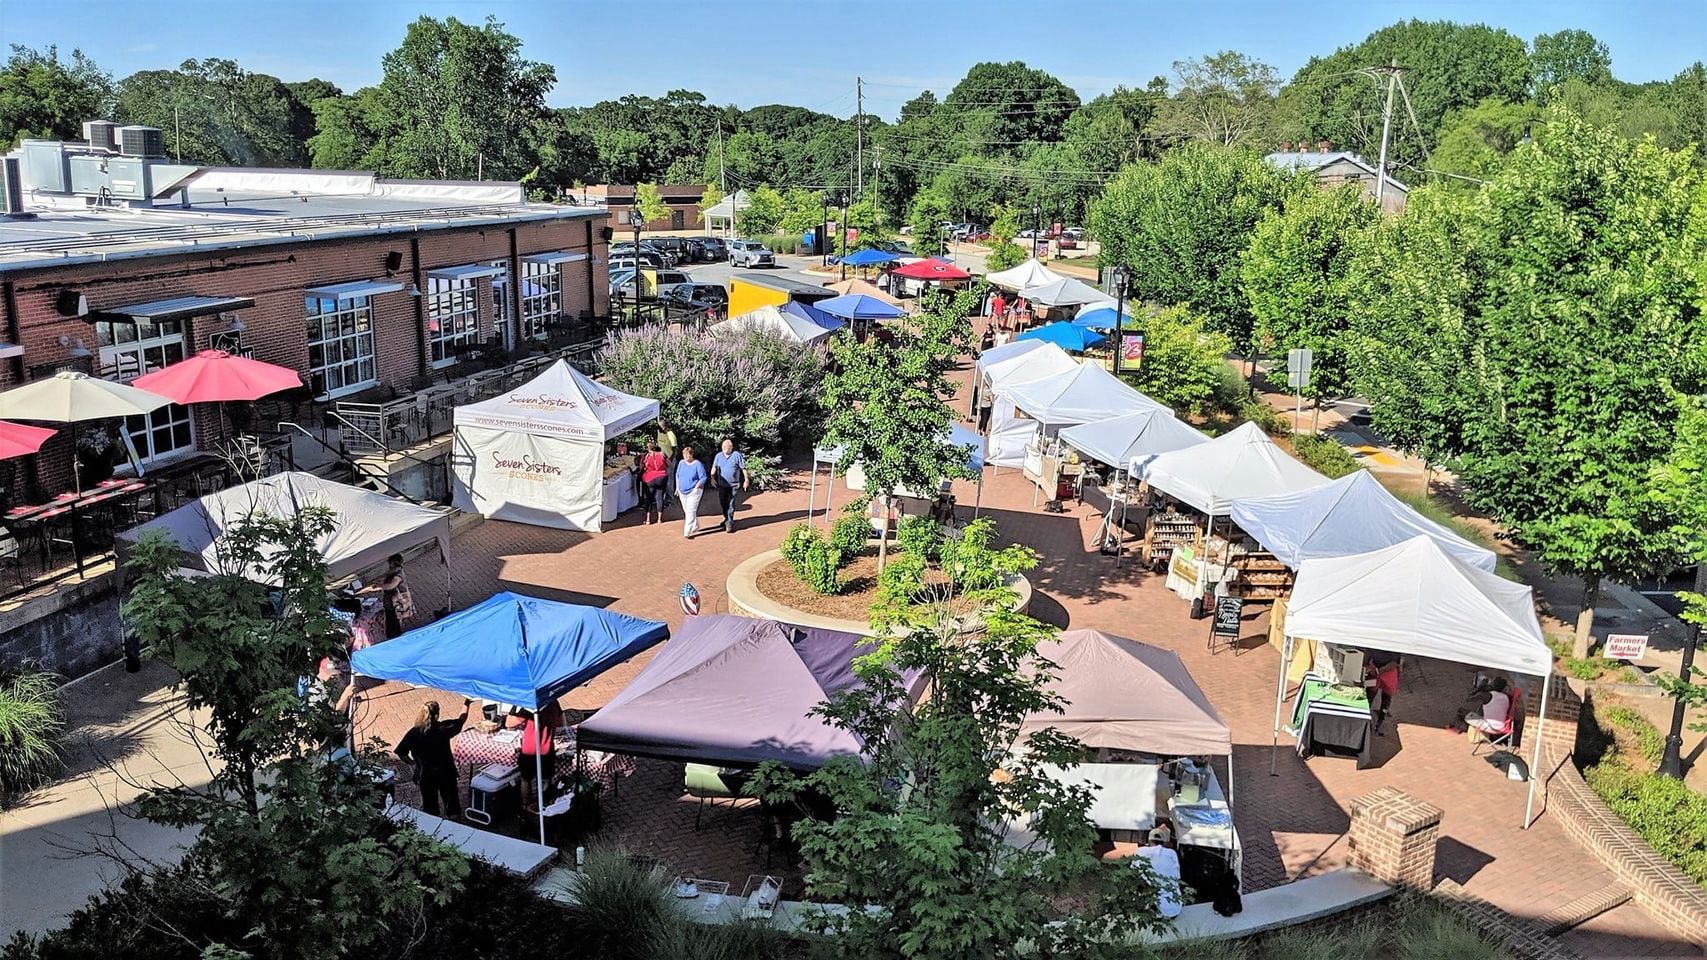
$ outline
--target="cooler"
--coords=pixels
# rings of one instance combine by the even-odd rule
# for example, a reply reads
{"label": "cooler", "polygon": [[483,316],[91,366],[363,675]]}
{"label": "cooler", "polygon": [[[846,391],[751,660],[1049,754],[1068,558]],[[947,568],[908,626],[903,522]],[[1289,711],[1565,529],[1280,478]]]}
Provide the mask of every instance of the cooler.
{"label": "cooler", "polygon": [[495,821],[513,813],[519,808],[519,791],[520,773],[517,767],[511,764],[489,764],[476,772],[470,782],[470,806],[465,810],[466,820],[488,827]]}

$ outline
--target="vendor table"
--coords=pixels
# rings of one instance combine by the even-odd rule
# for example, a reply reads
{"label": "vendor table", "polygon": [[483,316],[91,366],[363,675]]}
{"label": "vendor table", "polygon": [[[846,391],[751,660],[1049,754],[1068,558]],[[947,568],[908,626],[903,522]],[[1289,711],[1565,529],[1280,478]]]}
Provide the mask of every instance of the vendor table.
{"label": "vendor table", "polygon": [[[520,762],[520,728],[487,733],[476,729],[466,729],[453,738],[450,743],[453,759],[458,765],[475,769],[490,764],[518,766]],[[588,776],[608,787],[614,787],[619,777],[630,776],[634,771],[633,757],[590,750],[582,752]],[[554,732],[554,749],[561,762],[574,757],[576,744],[575,732],[569,728],[560,728]]]}
{"label": "vendor table", "polygon": [[[1094,795],[1086,816],[1098,829],[1139,833],[1149,830],[1156,824],[1158,805],[1159,766],[1141,763],[1084,763],[1069,769],[1044,764],[1038,768],[1040,774],[1059,783],[1089,787]],[[1026,819],[1008,820],[1007,844],[1024,848],[1037,839]]]}
{"label": "vendor table", "polygon": [[639,498],[629,457],[620,457],[621,464],[607,463],[604,476],[602,495],[602,521],[606,523],[615,521],[620,514],[639,505]]}
{"label": "vendor table", "polygon": [[1371,766],[1371,716],[1367,698],[1361,687],[1349,688],[1330,685],[1325,677],[1307,672],[1294,702],[1291,729],[1297,737],[1297,748],[1300,755],[1306,758],[1324,753],[1356,757],[1358,770]]}

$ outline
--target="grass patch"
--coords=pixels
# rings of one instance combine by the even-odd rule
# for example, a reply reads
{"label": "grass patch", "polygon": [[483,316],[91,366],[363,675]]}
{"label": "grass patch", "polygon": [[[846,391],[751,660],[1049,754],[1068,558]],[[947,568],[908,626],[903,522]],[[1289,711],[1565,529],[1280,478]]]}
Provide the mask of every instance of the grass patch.
{"label": "grass patch", "polygon": [[64,754],[62,740],[65,725],[63,705],[57,677],[43,672],[27,672],[0,676],[0,809],[5,809],[58,775],[63,766]]}
{"label": "grass patch", "polygon": [[1362,469],[1361,465],[1343,445],[1331,437],[1299,433],[1292,441],[1293,450],[1301,461],[1331,479],[1337,479]]}
{"label": "grass patch", "polygon": [[1392,494],[1430,520],[1448,528],[1470,542],[1495,552],[1496,558],[1496,573],[1506,579],[1516,582],[1522,582],[1505,556],[1498,551],[1495,541],[1481,528],[1456,515],[1446,506],[1434,498],[1418,491],[1389,489]]}
{"label": "grass patch", "polygon": [[1562,634],[1549,634],[1546,638],[1547,644],[1558,660],[1560,669],[1573,678],[1585,681],[1596,681],[1615,673],[1621,677],[1628,667],[1621,668],[1618,662],[1592,655],[1581,658],[1574,656],[1574,637]]}
{"label": "grass patch", "polygon": [[1445,905],[1433,900],[1415,896],[1395,898],[1368,908],[1236,941],[1202,941],[1134,953],[1133,960],[1368,960],[1375,957],[1396,960],[1502,960],[1507,954],[1495,941]]}

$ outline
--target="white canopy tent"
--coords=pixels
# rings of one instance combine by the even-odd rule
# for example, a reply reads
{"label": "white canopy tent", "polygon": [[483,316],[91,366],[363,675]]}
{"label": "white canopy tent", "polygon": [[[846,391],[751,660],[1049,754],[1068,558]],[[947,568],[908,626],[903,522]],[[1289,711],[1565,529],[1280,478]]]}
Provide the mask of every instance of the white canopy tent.
{"label": "white canopy tent", "polygon": [[1091,303],[1113,302],[1114,298],[1092,285],[1071,277],[1061,277],[1056,280],[1019,290],[1020,295],[1035,305],[1047,307],[1073,306]]}
{"label": "white canopy tent", "polygon": [[[944,441],[950,445],[969,448],[967,467],[976,474],[977,496],[973,512],[976,517],[981,507],[986,451],[985,437],[959,424],[951,423],[943,437]],[[817,471],[820,465],[830,467],[830,472],[826,487],[825,515],[829,512],[833,493],[834,469],[842,460],[845,448],[836,447],[815,447],[812,471],[809,481],[808,522],[812,521],[815,508],[815,491]],[[860,463],[850,463],[844,475],[844,480],[850,490],[865,490],[864,475]],[[896,491],[897,495],[918,498],[926,498],[920,494],[903,488]]]}
{"label": "white canopy tent", "polygon": [[1004,385],[1040,379],[1076,369],[1080,362],[1056,344],[1034,339],[1012,341],[983,352],[976,362],[970,411],[975,417],[980,404],[987,399],[993,399],[999,389]]}
{"label": "white canopy tent", "polygon": [[1019,292],[1031,287],[1043,286],[1065,278],[1061,275],[1047,268],[1037,258],[1033,257],[1012,268],[987,274],[985,279],[995,287],[1011,292]]}
{"label": "white canopy tent", "polygon": [[708,332],[713,337],[723,336],[746,330],[755,330],[769,333],[791,342],[807,344],[819,343],[832,335],[835,331],[789,313],[779,310],[775,305],[767,305],[712,326]]}
{"label": "white canopy tent", "polygon": [[1286,454],[1256,424],[1248,422],[1226,434],[1195,446],[1158,455],[1142,464],[1134,462],[1132,471],[1156,488],[1212,517],[1228,515],[1234,500],[1302,491],[1327,483],[1329,479]]}
{"label": "white canopy tent", "polygon": [[1025,449],[1034,436],[1053,437],[1063,427],[1149,410],[1170,411],[1126,384],[1096,362],[1080,362],[1076,368],[1047,378],[997,386],[989,430],[991,462],[1003,466],[1018,466],[1024,463]]}
{"label": "white canopy tent", "polygon": [[1545,720],[1552,656],[1535,613],[1533,590],[1466,563],[1425,534],[1394,545],[1357,555],[1306,559],[1300,566],[1287,610],[1271,752],[1271,774],[1278,745],[1282,702],[1295,639],[1374,649],[1484,666],[1543,678],[1525,828],[1532,822],[1534,779]]}
{"label": "white canopy tent", "polygon": [[1093,459],[1121,470],[1130,470],[1134,464],[1141,464],[1158,455],[1207,442],[1209,438],[1165,409],[1154,407],[1114,417],[1073,425],[1060,430],[1059,437],[1063,442]]}
{"label": "white canopy tent", "polygon": [[1284,563],[1295,570],[1307,559],[1345,556],[1388,547],[1420,535],[1431,538],[1451,555],[1481,570],[1492,572],[1496,564],[1495,554],[1427,518],[1391,494],[1369,471],[1359,470],[1339,479],[1305,490],[1233,501],[1231,511],[1232,520]]}
{"label": "white canopy tent", "polygon": [[454,409],[453,501],[456,508],[490,517],[564,529],[599,531],[604,516],[604,443],[657,418],[659,401],[625,394],[590,379],[561,359],[529,383],[496,397]]}

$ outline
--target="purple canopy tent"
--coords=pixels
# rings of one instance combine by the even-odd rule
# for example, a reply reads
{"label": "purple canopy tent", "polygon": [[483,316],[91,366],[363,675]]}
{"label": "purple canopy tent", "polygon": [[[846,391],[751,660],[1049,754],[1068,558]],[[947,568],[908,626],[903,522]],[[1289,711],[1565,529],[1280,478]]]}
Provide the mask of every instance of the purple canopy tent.
{"label": "purple canopy tent", "polygon": [[[859,635],[729,615],[707,615],[687,619],[642,671],[604,707],[578,727],[577,742],[584,748],[671,760],[750,766],[772,759],[795,769],[812,770],[838,755],[860,755],[864,746],[852,733],[830,725],[811,711],[834,695],[861,683],[851,667],[855,658],[875,649],[871,639]],[[909,695],[916,698],[922,686],[918,676],[908,676]]]}

